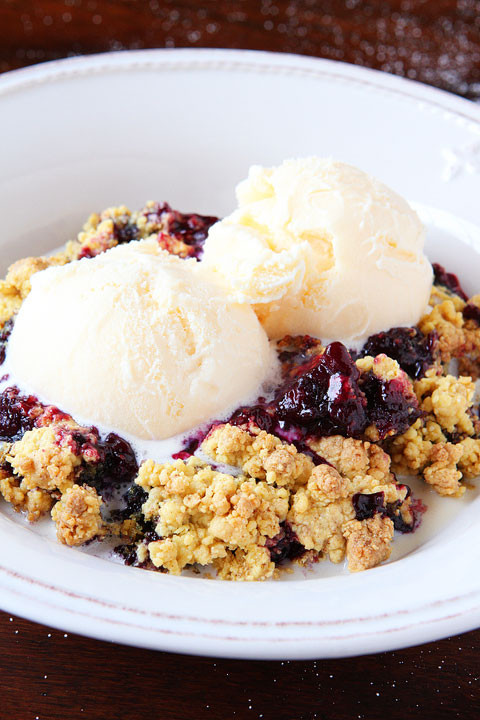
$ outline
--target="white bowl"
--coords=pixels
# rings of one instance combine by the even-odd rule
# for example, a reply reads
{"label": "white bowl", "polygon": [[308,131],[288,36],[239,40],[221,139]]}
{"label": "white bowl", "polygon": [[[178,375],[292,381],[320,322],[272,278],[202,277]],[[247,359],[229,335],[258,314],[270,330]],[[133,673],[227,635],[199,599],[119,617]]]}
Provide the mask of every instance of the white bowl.
{"label": "white bowl", "polygon": [[[179,209],[222,215],[234,206],[234,187],[252,163],[275,164],[289,156],[324,155],[348,161],[374,174],[415,203],[428,225],[428,255],[461,275],[468,292],[480,291],[480,231],[476,228],[480,159],[480,109],[472,104],[436,90],[384,74],[323,60],[243,51],[176,50],[120,53],[55,62],[0,76],[0,182],[2,271],[19,256],[44,253],[74,236],[90,211],[124,203],[136,209],[148,199],[166,200]],[[0,602],[4,609],[38,621],[90,636],[164,650],[248,658],[310,658],[367,653],[423,642],[476,627],[480,620],[480,581],[476,570],[480,559],[479,499],[473,490],[462,500],[439,499],[423,488],[420,492],[431,507],[419,532],[395,541],[395,551],[389,564],[353,576],[325,561],[310,573],[285,576],[282,582],[236,584],[191,577],[173,577],[134,569],[55,543],[49,523],[29,526],[4,503],[0,504]]]}

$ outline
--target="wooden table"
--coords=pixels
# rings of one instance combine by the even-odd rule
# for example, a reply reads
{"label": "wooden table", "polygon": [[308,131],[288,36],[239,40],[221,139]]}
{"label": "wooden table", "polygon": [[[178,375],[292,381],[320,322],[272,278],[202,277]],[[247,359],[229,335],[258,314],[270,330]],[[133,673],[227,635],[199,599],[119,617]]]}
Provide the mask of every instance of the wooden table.
{"label": "wooden table", "polygon": [[[457,718],[478,720],[480,695],[480,631],[417,648],[355,659],[309,662],[243,662],[189,657],[132,649],[66,634],[0,613],[0,720],[169,720],[219,720],[263,718],[267,720],[349,720]],[[480,1],[474,0],[229,0],[65,0],[0,0],[0,71],[70,55],[132,48],[200,46],[265,49],[315,55],[381,69],[434,85],[475,100],[480,98]]]}

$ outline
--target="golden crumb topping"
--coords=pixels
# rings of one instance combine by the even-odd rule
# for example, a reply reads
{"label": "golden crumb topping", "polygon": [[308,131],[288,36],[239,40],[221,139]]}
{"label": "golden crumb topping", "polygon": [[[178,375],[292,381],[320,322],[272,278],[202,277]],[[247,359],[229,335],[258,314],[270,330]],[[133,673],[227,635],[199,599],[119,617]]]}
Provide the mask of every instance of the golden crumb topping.
{"label": "golden crumb topping", "polygon": [[[108,534],[122,539],[133,563],[179,575],[185,567],[213,565],[220,579],[242,581],[264,580],[278,575],[277,566],[284,558],[294,557],[305,566],[326,557],[337,564],[346,558],[350,572],[372,568],[389,558],[394,527],[414,527],[414,509],[407,486],[396,483],[394,472],[417,475],[442,496],[459,497],[466,491],[464,481],[480,476],[480,421],[475,403],[475,380],[480,377],[480,294],[465,301],[446,286],[433,286],[428,310],[413,333],[391,335],[386,345],[399,361],[383,353],[355,360],[359,373],[360,402],[371,403],[368,382],[383,389],[390,383],[414,407],[417,418],[417,400],[421,415],[402,435],[385,438],[373,424],[359,437],[315,437],[304,434],[299,448],[253,425],[248,430],[226,423],[213,427],[200,448],[215,466],[196,458],[160,463],[148,460],[142,464],[135,482],[133,508],[106,521],[101,517],[102,497],[85,480],[99,475],[97,464],[107,462],[98,450],[98,435],[39,403],[30,407],[29,418],[37,426],[13,442],[0,444],[0,495],[17,511],[22,511],[32,523],[51,511],[59,541],[73,547]],[[122,243],[154,237],[160,247],[184,259],[196,253],[193,244],[201,216],[185,216],[162,204],[151,202],[135,213],[121,205],[90,216],[78,236],[53,257],[28,257],[12,264],[0,286],[1,351],[4,358],[7,339],[16,314],[31,290],[32,275],[49,267],[95,256]],[[307,336],[287,336],[277,343],[284,381],[298,377],[298,366],[325,351],[321,341]],[[423,376],[413,382],[399,365],[418,368]],[[393,343],[405,342],[397,356]],[[201,230],[205,235],[211,222],[205,222]],[[227,465],[226,472],[219,472],[218,465]]]}
{"label": "golden crumb topping", "polygon": [[448,364],[452,358],[459,356],[464,352],[466,343],[465,334],[463,328],[464,323],[462,313],[457,309],[453,300],[449,299],[435,305],[430,313],[422,317],[419,323],[420,330],[426,335],[432,332],[437,333],[439,351],[443,363]]}
{"label": "golden crumb topping", "polygon": [[449,496],[461,496],[465,491],[465,487],[458,484],[462,477],[462,473],[457,469],[457,465],[462,455],[462,449],[461,445],[455,445],[451,443],[438,443],[432,446],[429,456],[427,467],[424,469],[423,476],[426,482],[434,488],[440,495]]}
{"label": "golden crumb topping", "polygon": [[274,488],[266,483],[242,476],[236,477],[216,471],[202,461],[192,458],[186,463],[180,460],[171,463],[159,464],[149,460],[141,466],[136,483],[149,493],[142,510],[145,518],[156,522],[156,530],[161,539],[148,545],[151,560],[157,567],[161,566],[176,574],[187,564],[209,564],[219,557],[225,557],[227,550],[247,550],[255,545],[265,546],[266,538],[274,538],[280,531],[280,523],[285,520],[288,509],[288,491],[284,488]]}
{"label": "golden crumb topping", "polygon": [[372,568],[388,559],[391,553],[391,544],[394,532],[392,519],[378,515],[363,521],[354,520],[346,524],[344,531],[346,539],[346,552],[348,563],[348,568],[352,573]]}
{"label": "golden crumb topping", "polygon": [[359,475],[368,475],[374,478],[378,484],[392,482],[394,478],[390,470],[390,457],[382,448],[375,444],[368,442],[336,435],[309,441],[309,446],[321,457],[336,468],[341,474],[351,479]]}
{"label": "golden crumb topping", "polygon": [[60,501],[55,504],[51,514],[56,526],[57,538],[63,544],[74,546],[80,545],[96,537],[102,533],[102,521],[100,510],[102,503],[102,499],[93,487],[74,485],[65,491]]}
{"label": "golden crumb topping", "polygon": [[0,281],[0,326],[2,326],[18,312],[23,301],[27,296],[31,289],[31,279],[32,275],[54,264],[63,264],[59,258],[29,257],[17,261],[9,267],[5,280]]}
{"label": "golden crumb topping", "polygon": [[307,456],[298,452],[295,446],[283,443],[280,439],[263,431],[259,431],[256,436],[235,426],[227,424],[219,426],[212,430],[202,444],[203,452],[217,462],[240,468],[245,474],[260,480],[265,480],[268,484],[292,488],[296,486],[305,484],[314,466],[312,460]]}
{"label": "golden crumb topping", "polygon": [[38,488],[49,491],[56,490],[64,492],[75,483],[75,470],[81,465],[81,458],[72,452],[71,448],[66,444],[59,444],[56,428],[49,426],[28,431],[24,434],[21,440],[13,443],[6,458],[13,469],[15,475],[21,477],[21,489],[26,490]]}
{"label": "golden crumb topping", "polygon": [[470,377],[456,377],[452,375],[438,376],[434,370],[428,370],[424,378],[416,382],[414,386],[421,410],[430,415],[438,422],[441,428],[449,432],[457,432],[471,435],[474,430],[472,420],[469,411],[473,404],[473,399],[475,391],[475,387]]}

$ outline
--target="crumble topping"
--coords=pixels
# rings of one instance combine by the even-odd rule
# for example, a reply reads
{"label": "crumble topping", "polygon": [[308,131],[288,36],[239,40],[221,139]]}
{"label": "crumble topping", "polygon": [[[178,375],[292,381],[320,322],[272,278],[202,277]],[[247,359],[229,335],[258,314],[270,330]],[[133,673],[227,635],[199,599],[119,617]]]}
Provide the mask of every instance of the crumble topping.
{"label": "crumble topping", "polygon": [[158,567],[162,566],[177,575],[185,565],[196,563],[205,565],[220,557],[226,557],[227,550],[249,550],[258,545],[263,546],[267,537],[273,538],[280,532],[280,525],[286,518],[288,507],[288,491],[283,488],[274,488],[266,483],[241,476],[237,478],[214,470],[210,466],[196,458],[192,458],[186,463],[178,460],[171,464],[158,464],[148,459],[141,467],[136,483],[148,492],[148,497],[142,509],[145,519],[154,521],[156,533],[162,538],[148,544],[148,550],[153,564]]}
{"label": "crumble topping", "polygon": [[14,316],[18,311],[23,301],[27,296],[31,289],[31,278],[34,273],[43,270],[52,265],[64,264],[62,259],[57,257],[48,258],[40,257],[29,257],[17,261],[9,267],[5,280],[0,281],[0,326],[2,326]]}
{"label": "crumble topping", "polygon": [[[379,498],[379,510],[397,505],[397,510],[411,522],[406,486],[397,485],[394,481],[394,475],[390,473],[388,456],[380,450],[381,458],[375,453],[369,458],[370,443],[337,437],[321,439],[317,446],[335,467],[328,465],[321,465],[315,468],[305,488],[301,488],[293,495],[291,509],[287,518],[302,544],[308,549],[313,549],[328,554],[331,561],[336,562],[343,560],[346,550],[346,529],[357,514],[354,501],[358,494]],[[374,474],[369,474],[370,467],[374,470]],[[354,459],[360,460],[358,466]]]}
{"label": "crumble topping", "polygon": [[441,427],[449,433],[455,432],[468,435],[474,434],[474,427],[470,411],[472,407],[475,387],[470,377],[456,377],[451,375],[439,376],[432,370],[426,372],[426,377],[416,382],[414,387],[421,409],[426,413],[434,417]]}
{"label": "crumble topping", "polygon": [[419,325],[420,330],[425,334],[436,332],[438,337],[438,345],[441,359],[444,364],[448,364],[453,358],[458,356],[464,352],[466,345],[466,340],[463,328],[464,323],[462,313],[456,310],[453,300],[446,300],[434,306],[430,313],[421,318]]}
{"label": "crumble topping", "polygon": [[423,476],[426,482],[434,487],[434,488],[440,495],[451,496],[461,496],[465,491],[465,487],[458,484],[463,474],[457,469],[457,465],[462,455],[462,446],[450,443],[438,443],[432,446],[429,456],[428,464],[424,471]]}
{"label": "crumble topping", "polygon": [[44,490],[37,488],[29,490],[22,489],[20,480],[8,474],[9,473],[1,469],[0,474],[0,492],[6,502],[10,503],[17,512],[24,511],[29,522],[36,522],[43,515],[49,512],[54,502],[52,495]]}
{"label": "crumble topping", "polygon": [[372,372],[374,376],[386,382],[397,378],[405,379],[405,383],[409,383],[408,378],[406,378],[406,374],[402,371],[398,362],[384,354],[380,354],[374,357],[370,356],[366,356],[357,360],[356,363],[358,369],[363,373]]}
{"label": "crumble topping", "polygon": [[235,552],[227,551],[227,555],[223,561],[218,560],[214,561],[214,566],[217,570],[217,576],[221,579],[235,581],[255,581],[268,579],[274,575],[276,563],[272,562],[270,553],[267,548],[259,546],[254,546],[245,551],[241,550]]}
{"label": "crumble topping", "polygon": [[367,475],[373,478],[379,484],[394,482],[394,476],[390,469],[390,457],[383,449],[374,443],[337,436],[309,439],[309,446],[342,474],[352,480],[358,475]]}
{"label": "crumble topping", "polygon": [[213,429],[202,444],[202,450],[215,461],[239,468],[246,474],[254,478],[265,481],[269,484],[291,488],[305,483],[310,475],[314,466],[312,460],[304,454],[298,452],[294,445],[284,443],[278,438],[262,430],[258,430],[258,434],[254,435],[236,426],[225,424]]}
{"label": "crumble topping", "polygon": [[[342,474],[330,464],[315,465],[309,458],[277,438],[260,430],[256,436],[227,424],[214,428],[201,448],[216,460],[240,467],[245,474],[238,477],[219,472],[197,458],[161,464],[148,460],[141,466],[136,482],[147,494],[142,510],[145,521],[152,521],[156,537],[147,544],[148,558],[154,566],[178,575],[185,566],[197,563],[203,565],[214,564],[223,579],[259,580],[272,576],[278,559],[288,554],[293,543],[303,551],[315,551],[315,558],[328,557],[334,562],[341,562],[346,554],[349,523],[359,515],[354,500],[359,495],[376,497],[377,507],[366,512],[369,520],[377,511],[402,516],[405,522],[413,522],[406,486],[396,484],[389,470],[388,456],[380,450],[372,452],[370,443],[344,438],[329,438],[347,468],[350,461],[351,478]],[[364,470],[371,469],[374,474],[362,473],[351,465],[354,457],[362,457]],[[365,561],[357,560],[357,569],[371,567],[374,555],[365,551]],[[137,560],[144,563],[147,558],[141,544],[137,549]],[[273,471],[267,468],[272,458],[280,458]],[[384,548],[377,556],[388,557]],[[285,478],[280,477],[285,468]]]}
{"label": "crumble topping", "polygon": [[424,414],[404,434],[393,439],[389,447],[395,471],[410,474],[418,474],[441,495],[461,496],[466,489],[461,483],[462,478],[472,478],[478,475],[480,470],[479,456],[480,440],[475,436],[479,434],[479,421],[473,410],[475,387],[471,377],[458,377],[448,374],[439,376],[435,369],[430,369],[424,378],[415,382],[414,387],[420,406]]}
{"label": "crumble topping", "polygon": [[[371,337],[357,355],[336,342],[324,347],[319,339],[307,336],[285,337],[276,344],[284,378],[271,403],[261,397],[255,406],[239,408],[228,422],[212,427],[200,448],[212,461],[239,469],[240,475],[224,473],[195,457],[161,464],[148,459],[139,470],[129,444],[115,435],[101,440],[95,428],[84,428],[64,413],[10,388],[0,394],[0,469],[0,495],[32,522],[51,512],[60,543],[75,547],[108,534],[121,538],[129,564],[179,574],[187,565],[212,565],[221,579],[251,581],[275,577],[280,562],[291,558],[304,566],[325,558],[338,563],[346,558],[350,572],[371,568],[389,559],[394,530],[413,531],[416,520],[408,486],[397,483],[393,471],[420,476],[441,495],[458,498],[466,491],[464,480],[480,476],[480,421],[474,403],[475,381],[480,375],[480,294],[468,299],[454,277],[437,267],[428,311],[415,328],[394,328]],[[121,243],[154,237],[162,248],[181,257],[200,257],[208,229],[218,218],[179,213],[166,204],[150,202],[136,213],[121,205],[91,215],[78,236],[53,257],[26,258],[13,263],[0,287],[0,363],[4,361],[7,338],[22,302],[30,292],[32,275],[51,266],[95,256]],[[101,514],[103,488],[129,482],[135,477],[135,497],[122,516],[103,520]],[[459,375],[452,374],[452,359],[458,365]]]}
{"label": "crumble topping", "polygon": [[101,534],[103,525],[100,510],[102,499],[93,487],[74,485],[65,491],[60,501],[56,503],[51,514],[56,526],[57,539],[63,544],[74,546],[83,544]]}
{"label": "crumble topping", "polygon": [[346,551],[348,563],[348,569],[352,572],[356,572],[374,567],[388,559],[391,553],[391,544],[394,529],[392,520],[376,515],[372,518],[362,521],[352,521],[345,526],[344,533],[347,539],[346,546]]}

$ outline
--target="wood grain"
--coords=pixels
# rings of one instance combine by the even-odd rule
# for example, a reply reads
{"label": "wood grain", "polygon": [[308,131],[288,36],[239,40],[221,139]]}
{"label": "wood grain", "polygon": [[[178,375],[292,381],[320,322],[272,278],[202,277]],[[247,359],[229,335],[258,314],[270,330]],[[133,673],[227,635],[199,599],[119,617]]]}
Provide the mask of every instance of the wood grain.
{"label": "wood grain", "polygon": [[[0,720],[204,720],[256,719],[273,720],[381,720],[449,719],[478,720],[480,695],[480,631],[416,648],[353,659],[310,662],[253,662],[207,659],[159,653],[105,643],[67,634],[0,613]],[[480,4],[479,0],[207,0],[149,0],[0,0],[0,71],[70,55],[135,48],[189,46],[249,48],[301,53],[346,61],[410,77],[474,99],[480,99]]]}
{"label": "wood grain", "polygon": [[154,652],[89,640],[4,615],[0,619],[0,717],[4,720],[177,720],[354,720],[383,720],[392,718],[404,720],[478,720],[480,695],[479,661],[480,631],[441,642],[396,652],[349,659],[309,662],[252,662],[192,657]]}

